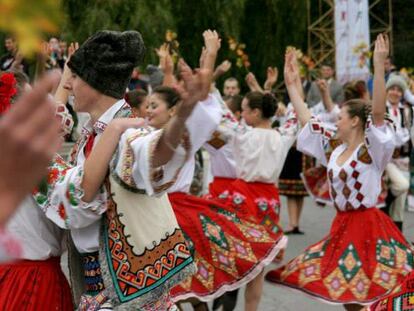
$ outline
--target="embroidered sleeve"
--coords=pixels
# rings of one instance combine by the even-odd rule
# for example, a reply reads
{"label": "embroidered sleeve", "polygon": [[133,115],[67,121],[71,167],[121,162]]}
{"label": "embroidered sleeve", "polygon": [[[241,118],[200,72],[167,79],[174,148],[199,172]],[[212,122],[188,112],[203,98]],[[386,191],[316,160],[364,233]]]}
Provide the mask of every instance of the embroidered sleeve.
{"label": "embroidered sleeve", "polygon": [[304,127],[299,133],[297,141],[297,149],[302,152],[306,154],[314,157],[321,162],[322,165],[327,166],[329,159],[331,153],[336,146],[336,140],[334,140],[335,134],[335,130],[327,124],[321,122],[315,118],[311,118],[311,119]]}
{"label": "embroidered sleeve", "polygon": [[72,131],[74,124],[73,118],[64,104],[60,102],[57,102],[55,115],[59,122],[61,126],[60,131],[61,135],[64,136],[70,134]]}
{"label": "embroidered sleeve", "polygon": [[81,186],[83,178],[83,166],[70,167],[60,156],[56,155],[53,162],[48,168],[47,176],[32,193],[35,200],[47,217],[60,227],[65,229],[80,228],[88,226],[95,221],[100,219],[102,213],[106,212],[106,200],[107,196],[103,186],[93,201],[89,203],[84,202],[82,199],[84,192]]}
{"label": "embroidered sleeve", "polygon": [[[211,138],[213,133],[217,128],[221,122],[223,114],[223,110],[217,95],[209,94],[207,99],[198,103],[194,109],[192,113],[186,122],[186,126],[189,133],[189,137],[191,144],[191,153],[195,154],[200,147]],[[224,115],[225,121],[228,114]]]}
{"label": "embroidered sleeve", "polygon": [[282,126],[281,126],[277,129],[278,131],[281,135],[283,142],[283,146],[289,150],[296,140],[299,129],[299,124],[295,113],[292,109],[288,114],[286,120]]}
{"label": "embroidered sleeve", "polygon": [[188,134],[184,135],[182,143],[178,147],[172,159],[166,165],[156,168],[152,164],[155,148],[162,135],[162,130],[152,131],[147,128],[142,128],[138,129],[129,129],[122,135],[117,154],[114,158],[111,165],[111,174],[118,183],[129,191],[136,192],[145,193],[149,195],[161,195],[172,186],[175,182],[181,169],[188,158],[191,147],[189,141]]}
{"label": "embroidered sleeve", "polygon": [[370,156],[375,166],[382,172],[391,159],[395,148],[396,148],[396,133],[394,124],[391,119],[385,118],[385,124],[379,127],[377,127],[372,123],[371,119],[368,119],[366,128],[365,133],[365,142]]}

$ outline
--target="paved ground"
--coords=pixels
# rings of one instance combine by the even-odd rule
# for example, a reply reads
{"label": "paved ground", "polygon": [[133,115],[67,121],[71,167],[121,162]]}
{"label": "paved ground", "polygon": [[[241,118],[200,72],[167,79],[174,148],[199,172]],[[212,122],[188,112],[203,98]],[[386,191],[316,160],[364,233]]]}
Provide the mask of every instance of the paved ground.
{"label": "paved ground", "polygon": [[[289,243],[285,257],[286,261],[299,254],[307,246],[321,239],[328,231],[332,220],[335,214],[334,210],[330,208],[318,208],[311,200],[307,199],[302,217],[302,224],[301,229],[307,233],[303,236],[289,236]],[[264,294],[259,309],[261,311],[272,311],[276,310],[285,311],[294,311],[298,310],[315,311],[344,310],[342,307],[334,306],[322,303],[302,293],[265,283]],[[404,229],[404,233],[409,240],[414,240],[414,213],[406,212],[406,223]],[[243,293],[240,293],[238,305],[235,311],[240,311],[244,310],[243,301]],[[287,224],[287,215],[286,208],[282,208],[282,216],[283,224]],[[186,311],[192,308],[186,306]],[[283,199],[282,204],[286,205]]]}

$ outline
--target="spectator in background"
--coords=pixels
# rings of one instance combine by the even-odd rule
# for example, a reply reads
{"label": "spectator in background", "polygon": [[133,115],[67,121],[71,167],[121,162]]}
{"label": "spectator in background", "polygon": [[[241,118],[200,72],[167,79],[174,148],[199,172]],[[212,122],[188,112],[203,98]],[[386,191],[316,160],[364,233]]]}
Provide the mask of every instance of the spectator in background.
{"label": "spectator in background", "polygon": [[5,47],[7,51],[0,59],[0,70],[3,71],[7,71],[11,69],[14,69],[24,71],[27,75],[28,73],[28,68],[27,64],[20,54],[18,52],[18,46],[16,40],[11,36],[6,36],[5,41]]}
{"label": "spectator in background", "polygon": [[240,88],[239,83],[237,79],[233,77],[229,77],[231,78],[226,79],[224,83],[224,85],[223,92],[224,96],[232,96],[239,95],[240,93]]}
{"label": "spectator in background", "polygon": [[151,90],[157,87],[162,85],[163,84],[164,76],[163,70],[159,67],[151,64],[149,64],[146,69],[146,71],[148,75],[149,81],[149,85],[148,87],[152,89],[150,90],[148,90],[151,94]]}
{"label": "spectator in background", "polygon": [[132,113],[135,117],[142,118],[146,118],[147,102],[147,95],[148,95],[146,91],[139,89],[138,90],[134,90],[126,93],[125,98],[125,99],[132,109]]}
{"label": "spectator in background", "polygon": [[396,137],[395,142],[396,148],[391,162],[387,164],[385,171],[388,178],[389,190],[386,202],[387,205],[385,211],[388,212],[394,222],[401,231],[403,227],[404,211],[407,196],[409,188],[409,180],[408,176],[409,158],[412,146],[410,139],[410,131],[413,125],[413,109],[411,105],[402,103],[403,95],[407,88],[407,85],[403,77],[395,74],[391,74],[386,84],[386,107],[389,118],[393,121],[396,128]]}
{"label": "spectator in background", "polygon": [[[385,81],[387,82],[391,74],[392,73],[396,71],[396,67],[394,64],[392,57],[389,56],[386,60],[384,64],[385,74]],[[373,83],[373,78],[371,75],[371,77],[367,82],[367,86],[370,94],[372,97]]]}
{"label": "spectator in background", "polygon": [[148,83],[140,78],[140,72],[138,67],[136,67],[135,69],[134,67],[131,77],[131,79],[128,85],[128,89],[131,91],[134,90],[139,89],[147,91],[148,89]]}
{"label": "spectator in background", "polygon": [[53,69],[58,68],[62,70],[63,70],[66,61],[66,57],[64,52],[61,48],[61,45],[59,40],[55,37],[51,37],[49,40],[49,45],[48,43],[49,51],[49,56],[46,62],[46,68],[49,69]]}
{"label": "spectator in background", "polygon": [[[327,81],[329,85],[330,95],[334,103],[341,104],[344,100],[344,95],[342,86],[334,79],[334,71],[333,66],[327,63],[323,63],[321,67],[320,74],[322,79]],[[306,98],[307,103],[309,108],[314,106],[322,100],[320,92],[316,81],[314,81],[311,86]]]}

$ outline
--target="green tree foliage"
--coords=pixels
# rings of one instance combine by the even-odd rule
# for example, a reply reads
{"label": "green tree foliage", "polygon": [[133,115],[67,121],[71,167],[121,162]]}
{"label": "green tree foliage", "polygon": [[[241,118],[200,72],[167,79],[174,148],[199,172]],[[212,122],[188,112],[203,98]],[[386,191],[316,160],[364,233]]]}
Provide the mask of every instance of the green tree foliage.
{"label": "green tree foliage", "polygon": [[246,43],[246,49],[252,63],[251,70],[256,76],[260,82],[264,82],[267,66],[276,66],[281,69],[284,62],[284,53],[287,45],[291,45],[306,51],[307,20],[306,1],[300,0],[285,1],[283,0],[246,0],[243,25],[241,39],[242,42]]}
{"label": "green tree foliage", "polygon": [[[163,42],[166,29],[175,29],[175,23],[170,6],[171,2],[167,0],[148,1],[144,0],[63,0],[64,11],[67,13],[67,18],[64,28],[63,35],[66,40],[75,40],[82,42],[92,34],[99,30],[106,29],[123,31],[133,29],[141,32],[145,41],[147,47],[154,48],[158,46]],[[156,57],[152,49],[148,49],[146,62],[157,62]]]}

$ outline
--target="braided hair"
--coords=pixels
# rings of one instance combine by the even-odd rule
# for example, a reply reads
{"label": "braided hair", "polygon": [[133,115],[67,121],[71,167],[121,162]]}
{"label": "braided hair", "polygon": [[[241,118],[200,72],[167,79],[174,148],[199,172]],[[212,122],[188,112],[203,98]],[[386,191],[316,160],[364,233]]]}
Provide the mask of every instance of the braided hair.
{"label": "braided hair", "polygon": [[372,108],[372,106],[370,102],[362,99],[353,99],[344,103],[343,106],[347,108],[347,111],[350,117],[352,118],[356,116],[357,117],[361,120],[362,126],[364,129],[365,127],[368,119],[371,114]]}
{"label": "braided hair", "polygon": [[248,101],[248,105],[250,109],[257,109],[261,110],[262,118],[267,119],[271,118],[275,113],[277,109],[278,104],[276,99],[274,95],[270,93],[266,93],[264,94],[260,92],[254,91],[256,92],[250,92],[246,94],[246,97]]}

